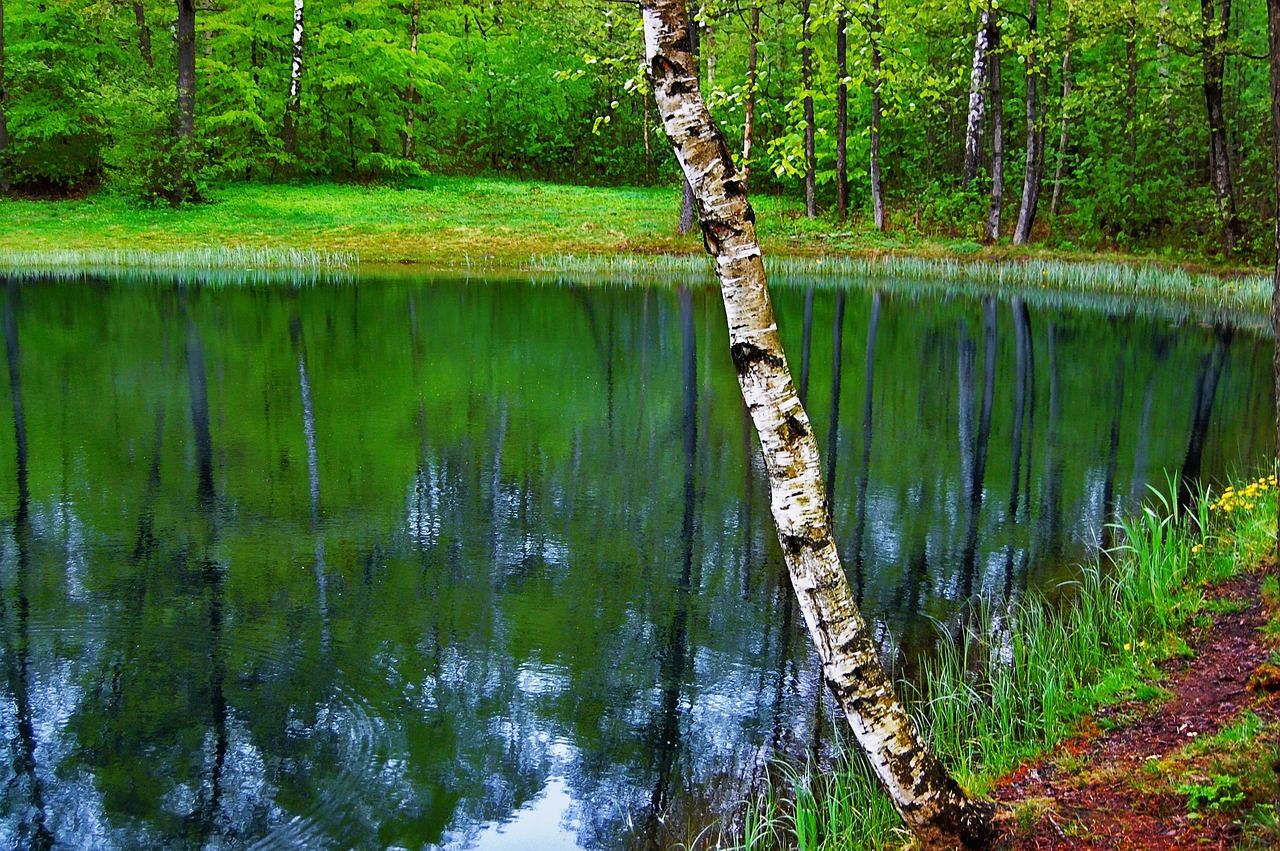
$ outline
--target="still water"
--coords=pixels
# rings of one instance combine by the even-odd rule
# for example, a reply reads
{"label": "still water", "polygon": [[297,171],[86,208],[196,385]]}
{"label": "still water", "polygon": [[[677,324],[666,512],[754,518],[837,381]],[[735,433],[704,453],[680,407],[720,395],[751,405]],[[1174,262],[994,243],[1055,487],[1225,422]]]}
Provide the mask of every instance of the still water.
{"label": "still water", "polygon": [[[694,834],[775,755],[809,753],[834,733],[769,522],[762,468],[727,355],[724,314],[716,290],[580,287],[414,279],[305,287],[206,288],[105,281],[10,283],[3,297],[7,398],[0,421],[0,817],[0,846],[72,848],[625,848],[667,844]],[[973,596],[1012,597],[1061,581],[1107,537],[1107,524],[1175,470],[1210,478],[1253,467],[1271,454],[1271,342],[1249,328],[1036,308],[1017,300],[939,298],[794,287],[777,292],[780,327],[824,452],[840,543],[852,582],[890,661],[910,661]]]}

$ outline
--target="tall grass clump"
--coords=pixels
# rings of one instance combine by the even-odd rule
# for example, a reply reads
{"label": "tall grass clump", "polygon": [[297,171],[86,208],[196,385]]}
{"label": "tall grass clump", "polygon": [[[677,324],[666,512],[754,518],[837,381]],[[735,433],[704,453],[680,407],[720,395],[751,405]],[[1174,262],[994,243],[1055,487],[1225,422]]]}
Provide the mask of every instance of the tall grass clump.
{"label": "tall grass clump", "polygon": [[217,284],[284,283],[302,284],[350,280],[360,267],[357,253],[272,247],[207,246],[176,250],[70,250],[34,251],[14,250],[0,251],[0,276],[28,279],[78,280],[91,277],[151,281],[175,281]]}
{"label": "tall grass clump", "polygon": [[[1037,296],[1042,291],[1086,297],[1105,297],[1112,305],[1123,304],[1126,311],[1147,313],[1187,307],[1252,314],[1270,310],[1271,277],[1258,275],[1230,279],[1161,267],[1154,264],[1091,263],[1035,260],[997,262],[888,256],[868,257],[768,257],[765,261],[771,281],[780,285],[808,283],[830,286],[877,286],[891,291],[920,289]],[[525,268],[534,279],[620,284],[711,283],[715,275],[705,254],[652,256],[634,255],[534,255]]]}
{"label": "tall grass clump", "polygon": [[[1254,563],[1275,544],[1276,476],[1265,476],[1247,484],[1200,496],[1188,510],[1180,510],[1176,498],[1159,495],[1137,515],[1118,523],[1119,542],[1099,562],[1082,567],[1077,578],[1047,594],[1033,593],[1014,603],[980,602],[957,635],[945,635],[935,656],[924,661],[906,696],[915,717],[957,777],[976,792],[987,793],[998,778],[1080,731],[1082,722],[1099,706],[1125,699],[1159,697],[1157,661],[1185,652],[1184,632],[1203,607],[1205,585],[1225,580]],[[902,826],[859,756],[850,756],[834,773],[823,775],[810,768],[791,777],[791,798],[773,791],[752,805],[755,830],[750,849],[795,847],[802,834],[811,849],[876,849],[900,845]]]}

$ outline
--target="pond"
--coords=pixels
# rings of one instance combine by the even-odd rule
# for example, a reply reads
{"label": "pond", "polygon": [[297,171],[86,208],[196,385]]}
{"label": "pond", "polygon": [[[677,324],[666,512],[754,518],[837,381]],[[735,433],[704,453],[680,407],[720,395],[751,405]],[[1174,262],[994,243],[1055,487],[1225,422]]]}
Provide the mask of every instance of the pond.
{"label": "pond", "polygon": [[[622,848],[666,845],[690,837],[735,799],[773,756],[818,752],[836,733],[773,535],[761,462],[728,357],[723,309],[713,288],[534,285],[526,281],[370,279],[305,287],[207,287],[111,280],[9,282],[3,301],[9,400],[0,422],[0,732],[11,755],[0,771],[0,845],[65,848]],[[1080,311],[1021,301],[797,285],[777,290],[780,327],[824,452],[843,560],[890,663],[908,666],[975,597],[1012,598],[1059,583],[1110,539],[1109,524],[1177,472],[1207,480],[1260,465],[1272,454],[1271,342],[1261,326]]]}

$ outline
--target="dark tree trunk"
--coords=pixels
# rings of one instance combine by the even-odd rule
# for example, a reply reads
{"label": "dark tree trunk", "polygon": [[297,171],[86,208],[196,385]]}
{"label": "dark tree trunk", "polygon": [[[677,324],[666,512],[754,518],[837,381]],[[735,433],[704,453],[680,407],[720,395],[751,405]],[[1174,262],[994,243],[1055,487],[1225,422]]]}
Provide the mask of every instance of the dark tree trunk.
{"label": "dark tree trunk", "polygon": [[[411,159],[414,153],[415,131],[415,112],[421,101],[421,96],[414,83],[410,82],[406,94],[407,106],[405,112],[405,127],[402,138],[402,154],[405,159]],[[408,10],[410,17],[409,21],[410,51],[412,56],[416,57],[418,52],[420,0],[414,0]],[[646,146],[647,154],[647,111],[644,122]]]}
{"label": "dark tree trunk", "polygon": [[1003,201],[1004,175],[1003,114],[1003,98],[1001,80],[1001,58],[1000,51],[1001,29],[999,20],[993,18],[990,33],[990,55],[989,60],[992,138],[992,151],[991,188],[989,214],[984,236],[987,242],[997,242],[1000,236]]}
{"label": "dark tree trunk", "polygon": [[755,218],[726,145],[699,92],[693,57],[687,50],[689,18],[682,0],[642,0],[647,72],[664,126],[683,171],[695,190],[705,244],[720,280],[729,332],[730,355],[760,440],[771,492],[771,508],[793,589],[821,662],[827,684],[893,803],[925,849],[986,846],[992,834],[993,804],[967,796],[928,747],[893,690],[869,628],[856,607],[832,534],[819,454],[811,423],[799,400],[781,344],[754,224]]}
{"label": "dark tree trunk", "polygon": [[804,152],[805,172],[804,179],[806,215],[810,218],[817,217],[816,186],[816,160],[815,147],[816,125],[812,88],[813,82],[811,0],[801,0],[802,28],[801,59],[801,76],[804,93],[803,104],[804,126]]}
{"label": "dark tree trunk", "polygon": [[149,68],[154,66],[150,28],[146,20],[144,3],[135,1],[132,5],[138,30],[138,39],[140,55]]}
{"label": "dark tree trunk", "polygon": [[[1274,245],[1273,288],[1271,314],[1272,327],[1276,340],[1280,341],[1280,0],[1267,0],[1270,66],[1272,156],[1273,200],[1274,206]],[[1277,447],[1280,447],[1280,344],[1274,347],[1273,364],[1276,409],[1275,415]],[[1276,550],[1277,561],[1280,562],[1280,526],[1278,524]],[[1280,773],[1280,762],[1276,770]]]}
{"label": "dark tree trunk", "polygon": [[884,202],[881,174],[881,118],[882,56],[880,42],[883,31],[883,25],[880,15],[879,0],[872,0],[871,9],[872,18],[869,29],[871,45],[872,80],[871,101],[870,150],[870,174],[874,222],[877,230],[885,230]]}
{"label": "dark tree trunk", "polygon": [[1128,74],[1126,95],[1127,101],[1126,139],[1128,151],[1128,171],[1126,182],[1128,214],[1132,218],[1136,212],[1137,142],[1136,132],[1137,110],[1137,58],[1136,54],[1137,26],[1136,8],[1131,0],[1130,9],[1129,31],[1126,38],[1126,55]]}
{"label": "dark tree trunk", "polygon": [[1062,113],[1060,135],[1051,204],[1051,215],[1055,217],[1059,214],[1062,196],[1063,176],[1069,139],[1068,120],[1069,101],[1072,89],[1071,66],[1072,45],[1074,34],[1073,24],[1071,18],[1071,7],[1068,5],[1068,18],[1065,39],[1065,45],[1062,70],[1063,76]]}
{"label": "dark tree trunk", "polygon": [[751,164],[752,135],[754,122],[758,81],[758,46],[760,30],[760,11],[759,0],[753,0],[751,7],[751,18],[748,51],[747,79],[742,160],[742,181],[745,192]]}
{"label": "dark tree trunk", "polygon": [[992,31],[992,11],[989,3],[981,10],[979,25],[975,41],[974,57],[972,67],[962,176],[963,186],[967,190],[976,176],[981,153],[982,130],[985,107],[985,93],[988,77],[992,72],[988,67],[988,53]]}
{"label": "dark tree trunk", "polygon": [[288,157],[292,157],[296,146],[297,124],[300,106],[301,77],[303,72],[304,52],[304,10],[305,0],[294,0],[294,14],[292,36],[292,58],[289,91],[283,122],[282,140],[284,152]]}
{"label": "dark tree trunk", "polygon": [[1238,227],[1223,105],[1224,91],[1225,50],[1229,32],[1231,0],[1201,0],[1202,23],[1204,30],[1202,42],[1204,87],[1209,131],[1209,158],[1210,182],[1222,220],[1224,253],[1229,256],[1234,252],[1238,238]]}
{"label": "dark tree trunk", "polygon": [[[695,222],[695,201],[691,184],[686,177],[684,183],[678,225],[678,233],[683,236],[691,231]],[[696,78],[699,52],[699,28],[696,20],[691,19],[688,34],[688,43],[687,48],[694,62],[693,70]]]}
{"label": "dark tree trunk", "polygon": [[189,198],[194,190],[188,172],[190,155],[194,141],[194,122],[196,86],[195,61],[195,15],[194,0],[177,0],[177,22],[176,31],[177,53],[177,120],[176,124],[178,155],[176,159],[177,173],[175,177],[174,200],[179,203]]}
{"label": "dark tree trunk", "polygon": [[0,0],[0,191],[7,191],[10,186],[10,174],[7,162],[8,148],[7,117],[7,84],[4,51],[5,44],[4,23],[4,9],[3,0]]}
{"label": "dark tree trunk", "polygon": [[[836,72],[838,78],[836,92],[836,208],[838,221],[843,221],[847,218],[849,199],[847,164],[847,113],[848,91],[846,80],[848,75],[847,66],[847,29],[849,22],[847,11],[842,6],[837,10],[836,29]],[[873,146],[877,143],[873,137]],[[873,154],[873,170],[875,160]]]}
{"label": "dark tree trunk", "polygon": [[1028,17],[1028,33],[1032,46],[1026,58],[1027,69],[1026,120],[1026,153],[1023,190],[1018,220],[1013,239],[1014,244],[1020,245],[1029,242],[1036,214],[1041,185],[1041,163],[1043,155],[1043,132],[1040,127],[1038,94],[1040,75],[1036,68],[1037,58],[1033,40],[1037,37],[1037,0],[1031,0]]}

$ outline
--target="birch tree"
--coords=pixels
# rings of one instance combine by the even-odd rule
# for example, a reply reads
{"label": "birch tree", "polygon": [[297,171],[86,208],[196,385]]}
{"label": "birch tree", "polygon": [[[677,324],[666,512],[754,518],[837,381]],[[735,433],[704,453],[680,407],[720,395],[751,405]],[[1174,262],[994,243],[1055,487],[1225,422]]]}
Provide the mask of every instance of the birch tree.
{"label": "birch tree", "polygon": [[294,11],[292,37],[292,58],[289,91],[284,114],[282,138],[284,153],[291,158],[294,153],[296,140],[298,115],[300,107],[301,79],[303,71],[304,19],[304,10],[305,0],[294,0]]}
{"label": "birch tree", "polygon": [[971,72],[962,179],[964,188],[968,189],[976,175],[981,152],[982,130],[985,110],[984,91],[988,76],[987,53],[990,42],[992,13],[991,5],[989,1],[981,10],[975,42],[974,54]]}
{"label": "birch tree", "polygon": [[683,0],[641,0],[647,72],[666,131],[698,204],[706,248],[715,261],[728,321],[731,356],[748,409],[759,435],[771,490],[771,508],[791,580],[812,639],[821,659],[826,680],[875,770],[904,819],[925,848],[981,847],[992,833],[993,804],[967,796],[926,744],[894,692],[866,623],[856,607],[832,535],[816,439],[789,372],[770,301],[752,210],[722,133],[710,117],[699,91],[694,59],[687,49],[689,19]]}

